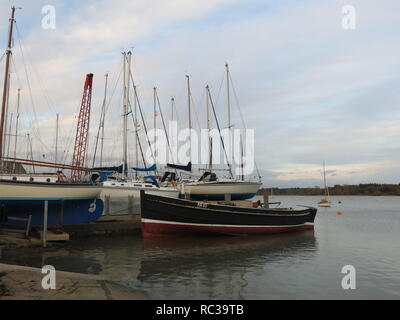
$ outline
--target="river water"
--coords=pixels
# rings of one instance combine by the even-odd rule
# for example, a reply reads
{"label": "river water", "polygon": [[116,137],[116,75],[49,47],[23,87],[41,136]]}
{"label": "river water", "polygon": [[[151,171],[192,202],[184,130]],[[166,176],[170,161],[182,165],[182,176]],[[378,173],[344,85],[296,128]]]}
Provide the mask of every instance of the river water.
{"label": "river water", "polygon": [[[9,250],[2,253],[1,262],[40,267],[46,264],[53,265],[58,270],[106,275],[115,281],[142,291],[153,299],[400,299],[400,197],[367,197],[343,196],[332,198],[332,208],[318,208],[314,231],[250,237],[201,237],[154,239],[142,239],[139,233],[124,237],[95,238],[72,241],[61,248],[17,250],[17,254]],[[270,201],[281,201],[283,206],[308,205],[315,206],[321,197],[305,196],[273,196]],[[343,274],[341,269],[346,265],[353,265],[355,272],[355,289],[343,290],[342,285]]]}

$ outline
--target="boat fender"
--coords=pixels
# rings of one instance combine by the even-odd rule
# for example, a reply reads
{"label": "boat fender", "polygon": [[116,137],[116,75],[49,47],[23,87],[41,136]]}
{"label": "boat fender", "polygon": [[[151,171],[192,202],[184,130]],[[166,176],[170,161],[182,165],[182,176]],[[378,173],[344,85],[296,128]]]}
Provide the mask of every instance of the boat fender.
{"label": "boat fender", "polygon": [[256,202],[252,202],[252,207],[255,208],[260,208],[261,206],[261,201],[259,200]]}

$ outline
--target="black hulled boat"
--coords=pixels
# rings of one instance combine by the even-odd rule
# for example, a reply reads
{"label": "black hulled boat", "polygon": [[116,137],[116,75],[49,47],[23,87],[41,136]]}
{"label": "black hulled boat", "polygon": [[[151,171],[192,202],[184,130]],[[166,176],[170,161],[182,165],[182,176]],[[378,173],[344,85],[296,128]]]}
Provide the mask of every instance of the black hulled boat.
{"label": "black hulled boat", "polygon": [[193,234],[216,234],[235,235],[268,234],[302,230],[314,228],[314,220],[318,209],[311,207],[287,208],[255,208],[251,206],[242,206],[244,202],[213,203],[204,201],[201,202],[167,197],[148,194],[141,190],[141,219],[142,233],[143,237],[150,237],[168,235]]}

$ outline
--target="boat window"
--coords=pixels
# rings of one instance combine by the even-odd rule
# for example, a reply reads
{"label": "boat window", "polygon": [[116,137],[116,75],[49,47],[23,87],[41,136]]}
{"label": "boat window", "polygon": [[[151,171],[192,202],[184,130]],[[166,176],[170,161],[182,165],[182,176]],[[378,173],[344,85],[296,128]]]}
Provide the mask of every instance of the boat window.
{"label": "boat window", "polygon": [[34,178],[30,177],[29,181],[30,180],[32,183],[34,180]]}
{"label": "boat window", "polygon": [[14,176],[12,179],[12,180],[16,181],[17,179],[18,178]]}
{"label": "boat window", "polygon": [[49,182],[50,182],[50,178],[47,178],[46,181]]}
{"label": "boat window", "polygon": [[152,187],[152,185],[150,185],[146,184],[145,187]]}
{"label": "boat window", "polygon": [[141,185],[139,184],[134,184],[134,186],[141,187]]}

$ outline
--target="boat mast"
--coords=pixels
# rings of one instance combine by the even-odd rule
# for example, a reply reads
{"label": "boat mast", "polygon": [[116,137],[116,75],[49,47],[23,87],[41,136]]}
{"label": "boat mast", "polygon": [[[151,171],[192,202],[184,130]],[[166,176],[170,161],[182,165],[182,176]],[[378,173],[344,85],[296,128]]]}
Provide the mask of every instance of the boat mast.
{"label": "boat mast", "polygon": [[157,88],[155,87],[153,87],[153,98],[154,108],[153,113],[154,111],[153,120],[153,133],[154,131],[153,138],[155,150],[154,154],[155,158],[155,163],[157,163],[157,158],[156,160],[157,154],[157,149],[156,132],[156,128],[157,128],[156,124],[157,110],[156,112],[157,104]]}
{"label": "boat mast", "polygon": [[[19,115],[20,103],[20,93],[21,89],[19,88],[18,87],[17,102],[16,119],[15,136],[14,147],[14,151],[13,155],[15,159],[16,157],[17,144],[18,134],[18,129],[19,121],[20,113]],[[13,172],[15,172],[15,162],[13,165]]]}
{"label": "boat mast", "polygon": [[123,68],[124,83],[123,106],[123,162],[123,178],[126,178],[127,164],[127,129],[128,111],[129,91],[130,73],[131,51],[127,52],[123,52],[123,61],[124,59]]}
{"label": "boat mast", "polygon": [[211,105],[214,117],[216,123],[220,138],[224,153],[226,160],[227,160],[228,170],[232,179],[234,178],[230,162],[229,161],[228,156],[224,142],[224,140],[222,136],[221,131],[218,120],[217,118],[215,109],[211,95],[209,87],[207,87],[208,96],[210,100],[210,105]]}
{"label": "boat mast", "polygon": [[324,159],[323,164],[324,181],[325,193],[325,197],[328,201],[329,199],[329,191],[327,187],[326,178],[325,164],[325,160]]}
{"label": "boat mast", "polygon": [[[138,154],[138,144],[139,140],[138,133],[139,127],[138,129],[139,124],[137,116],[137,100],[136,85],[133,85],[134,91],[134,118],[135,124],[134,122],[135,130],[135,165],[136,169],[139,165],[138,166],[139,161]],[[135,169],[135,179],[137,179],[138,175],[137,171]],[[146,167],[145,164],[144,162],[144,167]]]}
{"label": "boat mast", "polygon": [[240,160],[241,176],[241,180],[244,181],[244,170],[243,155],[244,151],[243,153],[243,142],[242,133],[240,136]]}
{"label": "boat mast", "polygon": [[105,116],[105,112],[107,93],[108,77],[108,73],[106,73],[105,76],[105,82],[104,97],[103,101],[102,108],[101,131],[101,139],[100,158],[100,167],[102,167],[103,155],[104,137],[104,130]]}
{"label": "boat mast", "polygon": [[190,80],[189,75],[186,75],[187,80],[188,98],[188,115],[189,133],[189,158],[190,162],[192,161],[191,156],[191,133],[192,129],[191,112],[191,95],[190,84]]}
{"label": "boat mast", "polygon": [[174,119],[174,97],[171,97],[171,121],[175,120]]}
{"label": "boat mast", "polygon": [[6,156],[9,157],[10,155],[10,149],[11,137],[12,133],[11,135],[12,128],[13,114],[12,112],[11,114],[9,128],[7,136],[8,136],[7,147],[7,151]]}
{"label": "boat mast", "polygon": [[123,140],[122,161],[122,176],[124,179],[125,175],[126,153],[127,139],[126,135],[127,125],[127,116],[126,118],[127,111],[126,90],[126,53],[124,52],[122,53],[123,57],[123,113],[122,111],[123,117]]}
{"label": "boat mast", "polygon": [[4,77],[3,92],[1,112],[0,127],[0,161],[2,162],[4,143],[4,130],[6,113],[7,95],[9,84],[9,72],[10,60],[12,53],[11,49],[12,45],[12,36],[13,30],[15,11],[16,8],[13,5],[12,9],[10,21],[8,40],[6,54],[5,76]]}
{"label": "boat mast", "polygon": [[58,142],[59,126],[59,115],[57,112],[56,119],[56,131],[55,148],[55,161],[53,162],[57,163],[58,159]]}
{"label": "boat mast", "polygon": [[125,152],[126,175],[128,170],[127,164],[128,162],[128,153],[127,149],[128,147],[127,136],[128,132],[127,124],[129,112],[129,107],[130,103],[129,99],[130,91],[131,69],[131,58],[132,54],[131,51],[128,51],[127,56],[127,74],[126,93],[126,111],[125,115],[126,127],[126,134],[125,132],[126,138],[125,143],[125,147],[124,154]]}
{"label": "boat mast", "polygon": [[233,145],[232,132],[231,127],[232,129],[231,118],[231,111],[230,92],[230,85],[229,66],[227,62],[225,65],[226,69],[226,73],[227,91],[227,104],[228,124],[228,128],[229,138],[228,149],[230,152],[230,160],[232,164],[234,164],[233,161],[234,161],[233,152]]}
{"label": "boat mast", "polygon": [[[136,86],[137,85],[133,84],[133,89],[134,99],[133,97],[134,102],[133,107],[134,105],[134,112],[135,120],[134,118],[135,136],[135,168],[138,168],[139,166],[139,150],[138,146],[139,138],[139,122],[137,116],[137,110],[136,91]],[[135,169],[135,179],[137,179],[137,172]]]}
{"label": "boat mast", "polygon": [[208,95],[209,87],[207,84],[206,89],[206,108],[207,124],[207,128],[208,144],[209,160],[208,165],[208,169],[210,173],[212,169],[212,139],[210,135],[210,123],[209,104],[209,100]]}

